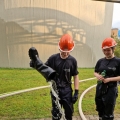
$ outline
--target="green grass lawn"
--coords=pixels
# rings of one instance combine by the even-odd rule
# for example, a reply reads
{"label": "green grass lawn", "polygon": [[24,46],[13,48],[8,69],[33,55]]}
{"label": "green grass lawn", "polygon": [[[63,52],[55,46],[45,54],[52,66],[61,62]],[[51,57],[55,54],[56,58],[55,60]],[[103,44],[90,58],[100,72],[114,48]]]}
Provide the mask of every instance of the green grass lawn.
{"label": "green grass lawn", "polygon": [[[43,89],[37,90],[19,94],[0,99],[0,119],[3,120],[8,120],[25,119],[29,118],[30,119],[44,118],[51,117],[51,105],[50,90],[49,88],[45,88]],[[32,69],[20,69],[14,68],[16,69],[4,68],[0,68],[0,94],[20,90],[37,87],[45,85],[49,85],[46,81],[36,70]],[[94,95],[95,97],[95,88],[93,88],[85,95],[83,99],[82,104],[83,113],[86,114],[97,114],[97,112],[95,110]],[[92,68],[83,68],[79,69],[79,79],[81,80],[94,77],[93,75],[94,69]],[[93,85],[96,84],[96,80],[89,80],[91,81],[81,82],[80,81],[79,90],[79,96],[81,95],[84,90]],[[118,97],[116,106],[115,111],[115,113],[120,113],[120,97]],[[74,106],[74,116],[79,115],[78,108],[78,102],[76,102],[76,104]]]}

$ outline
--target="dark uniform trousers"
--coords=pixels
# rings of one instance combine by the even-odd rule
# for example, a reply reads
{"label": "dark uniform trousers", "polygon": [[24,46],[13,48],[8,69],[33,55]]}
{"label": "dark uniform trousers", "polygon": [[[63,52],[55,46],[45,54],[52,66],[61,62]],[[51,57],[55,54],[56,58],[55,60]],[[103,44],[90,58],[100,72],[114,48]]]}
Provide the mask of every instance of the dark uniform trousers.
{"label": "dark uniform trousers", "polygon": [[[98,84],[96,87],[96,94],[95,99],[96,105],[96,109],[98,112],[100,118],[101,116],[102,120],[112,120],[114,119],[114,115],[113,112],[115,107],[116,99],[118,95],[118,89],[116,84],[114,85],[107,85],[105,89],[104,88],[105,92],[102,90],[103,89],[102,86],[103,88],[102,84]],[[103,91],[103,93],[101,92]]]}
{"label": "dark uniform trousers", "polygon": [[[68,87],[58,87],[59,97],[60,98],[59,102],[62,108],[63,107],[65,109],[63,110],[65,115],[66,120],[72,120],[73,110],[72,95],[72,91],[71,86],[66,86]],[[60,120],[62,116],[55,102],[56,99],[52,94],[51,92],[52,106],[52,112],[51,110],[52,114],[52,120]]]}

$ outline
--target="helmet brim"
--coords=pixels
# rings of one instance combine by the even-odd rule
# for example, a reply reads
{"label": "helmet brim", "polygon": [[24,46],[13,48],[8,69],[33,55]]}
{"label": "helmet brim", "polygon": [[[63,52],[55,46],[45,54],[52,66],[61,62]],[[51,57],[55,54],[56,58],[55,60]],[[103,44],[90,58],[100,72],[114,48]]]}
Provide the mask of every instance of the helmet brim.
{"label": "helmet brim", "polygon": [[116,44],[112,46],[107,47],[109,46],[106,46],[101,49],[105,49],[114,47],[118,44]]}
{"label": "helmet brim", "polygon": [[71,50],[62,50],[59,45],[59,44],[58,42],[58,47],[61,52],[69,52],[73,51],[74,47],[75,47],[75,43],[73,41],[74,45]]}

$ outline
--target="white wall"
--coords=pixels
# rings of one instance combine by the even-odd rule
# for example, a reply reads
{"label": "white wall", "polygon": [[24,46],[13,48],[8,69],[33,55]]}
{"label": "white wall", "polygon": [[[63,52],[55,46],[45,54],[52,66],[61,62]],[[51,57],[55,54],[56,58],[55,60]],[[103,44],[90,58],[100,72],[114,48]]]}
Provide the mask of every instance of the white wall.
{"label": "white wall", "polygon": [[43,62],[45,62],[49,56],[55,53],[59,52],[57,44],[60,38],[63,34],[68,33],[73,36],[75,43],[75,48],[71,54],[77,59],[78,63],[78,67],[94,67],[97,60],[103,56],[101,49],[101,43],[103,39],[110,36],[111,32],[112,19],[113,9],[113,3],[107,3],[98,1],[84,0],[68,0],[53,0],[0,0],[0,67],[10,67],[29,68],[29,62],[30,60],[28,56],[28,52],[29,48],[33,46],[37,48],[40,57]]}

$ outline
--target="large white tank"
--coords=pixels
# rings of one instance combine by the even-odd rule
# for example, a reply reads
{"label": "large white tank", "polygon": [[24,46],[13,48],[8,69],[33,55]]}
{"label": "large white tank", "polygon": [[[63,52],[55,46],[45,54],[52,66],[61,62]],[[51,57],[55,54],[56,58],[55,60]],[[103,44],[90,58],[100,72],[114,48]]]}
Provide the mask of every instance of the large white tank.
{"label": "large white tank", "polygon": [[78,63],[78,67],[94,67],[95,63],[100,58],[104,56],[101,49],[101,43],[104,38],[110,37],[111,31],[112,20],[113,10],[113,3],[109,3],[97,1],[87,0],[0,0],[0,67],[24,68],[29,68],[29,62],[30,60],[28,56],[28,49],[33,46],[37,48],[40,57],[43,62],[45,62],[49,56],[55,53],[59,52],[58,47],[58,42],[60,38],[63,34],[68,33],[72,36],[75,42],[75,48],[71,54],[77,59]]}

